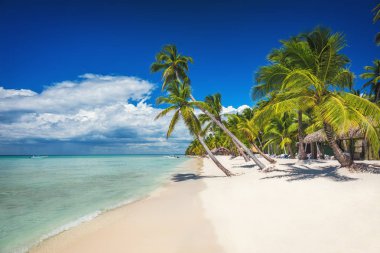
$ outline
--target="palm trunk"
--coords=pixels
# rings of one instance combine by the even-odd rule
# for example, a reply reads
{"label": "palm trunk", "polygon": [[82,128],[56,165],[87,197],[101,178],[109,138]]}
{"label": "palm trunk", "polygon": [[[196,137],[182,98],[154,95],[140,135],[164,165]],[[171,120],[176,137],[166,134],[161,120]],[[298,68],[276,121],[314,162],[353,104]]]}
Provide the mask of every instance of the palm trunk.
{"label": "palm trunk", "polygon": [[257,139],[259,142],[260,149],[263,149],[263,145],[261,140],[258,136]]}
{"label": "palm trunk", "polygon": [[[284,147],[283,145],[283,151],[285,155],[288,155],[286,149],[285,145]],[[283,139],[281,136],[281,141],[282,143]]]}
{"label": "palm trunk", "polygon": [[375,98],[374,102],[377,103],[380,99],[380,86],[378,83],[379,86],[375,89],[376,91]]}
{"label": "palm trunk", "polygon": [[266,160],[272,164],[275,164],[276,162],[277,161],[272,158],[268,156],[258,148],[256,144],[253,142],[252,141],[252,146],[254,146],[254,147],[262,157],[266,159]]}
{"label": "palm trunk", "polygon": [[291,158],[294,158],[294,154],[290,144],[288,143],[286,144],[288,151],[288,152]]}
{"label": "palm trunk", "polygon": [[311,142],[310,145],[311,150],[311,154],[310,158],[313,159],[317,159],[317,152],[316,147],[314,142]]}
{"label": "palm trunk", "polygon": [[307,156],[304,147],[303,137],[302,122],[302,112],[300,109],[298,112],[298,137],[299,141],[298,146],[298,159],[301,160],[306,160],[307,158]]}
{"label": "palm trunk", "polygon": [[229,177],[233,175],[233,174],[220,163],[212,153],[204,141],[203,137],[199,135],[197,135],[197,138],[200,142],[203,147],[206,151],[208,155],[217,166],[220,170],[222,170],[225,175]]}
{"label": "palm trunk", "polygon": [[317,158],[322,159],[326,158],[324,156],[324,155],[323,151],[319,148],[318,142],[314,143],[316,144],[317,150]]}
{"label": "palm trunk", "polygon": [[[259,167],[261,169],[265,169],[266,167],[263,163],[259,161],[257,157],[253,154],[251,150],[248,148],[234,135],[219,121],[209,112],[206,110],[200,107],[198,108],[204,113],[221,128],[226,134],[242,148],[253,160]],[[191,94],[190,97],[192,101],[196,101],[194,97]]]}
{"label": "palm trunk", "polygon": [[335,157],[341,165],[343,167],[350,167],[353,165],[353,161],[349,156],[345,155],[341,149],[336,142],[335,137],[334,139],[335,135],[334,132],[332,128],[329,124],[325,123],[324,124],[324,130],[326,134],[328,142],[333,151]]}
{"label": "palm trunk", "polygon": [[249,162],[249,158],[234,140],[232,140],[238,151],[240,155],[244,158],[245,162]]}

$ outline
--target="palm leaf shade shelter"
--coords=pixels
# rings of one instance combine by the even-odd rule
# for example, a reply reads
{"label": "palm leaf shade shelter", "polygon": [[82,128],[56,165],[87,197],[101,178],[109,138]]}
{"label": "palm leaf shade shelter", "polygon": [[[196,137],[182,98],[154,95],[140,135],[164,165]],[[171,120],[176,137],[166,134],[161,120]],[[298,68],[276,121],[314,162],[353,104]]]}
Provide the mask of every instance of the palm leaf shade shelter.
{"label": "palm leaf shade shelter", "polygon": [[231,155],[232,153],[231,151],[226,148],[222,147],[217,147],[219,148],[215,148],[210,151],[215,155]]}
{"label": "palm leaf shade shelter", "polygon": [[[343,134],[337,135],[336,139],[340,144],[345,151],[351,155],[355,159],[370,159],[374,158],[371,151],[371,147],[366,140],[364,134],[362,130],[358,128],[351,128],[349,131]],[[327,137],[323,129],[317,131],[309,134],[304,138],[304,142],[307,146],[314,157],[321,155],[322,151],[322,147],[323,146],[319,145],[327,142]],[[314,154],[319,152],[320,154]]]}

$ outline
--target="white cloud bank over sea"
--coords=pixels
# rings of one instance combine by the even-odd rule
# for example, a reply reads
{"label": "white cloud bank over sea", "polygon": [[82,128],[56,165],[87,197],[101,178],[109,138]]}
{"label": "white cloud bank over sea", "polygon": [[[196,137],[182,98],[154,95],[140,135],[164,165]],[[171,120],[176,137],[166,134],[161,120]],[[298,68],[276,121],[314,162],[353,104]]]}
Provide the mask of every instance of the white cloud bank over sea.
{"label": "white cloud bank over sea", "polygon": [[[183,124],[179,124],[170,139],[166,140],[165,135],[169,122],[169,117],[154,121],[154,118],[161,109],[157,108],[146,102],[150,97],[156,86],[149,82],[135,77],[86,74],[76,81],[66,81],[57,83],[47,87],[40,93],[25,89],[17,90],[0,88],[0,154],[89,154],[160,153],[183,153],[191,138]],[[225,113],[239,112],[249,106],[242,106],[236,109],[230,106],[223,109]]]}

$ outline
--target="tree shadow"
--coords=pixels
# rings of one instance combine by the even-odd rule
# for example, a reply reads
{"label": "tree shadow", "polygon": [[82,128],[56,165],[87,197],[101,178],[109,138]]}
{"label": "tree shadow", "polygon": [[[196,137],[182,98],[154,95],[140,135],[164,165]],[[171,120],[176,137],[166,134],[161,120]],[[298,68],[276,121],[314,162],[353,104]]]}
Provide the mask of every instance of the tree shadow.
{"label": "tree shadow", "polygon": [[369,173],[376,174],[380,174],[380,165],[367,163],[354,163],[360,168],[356,171],[359,172]]}
{"label": "tree shadow", "polygon": [[255,164],[247,164],[245,165],[233,165],[232,168],[253,168],[258,166]]}
{"label": "tree shadow", "polygon": [[323,164],[328,162],[332,160],[322,159],[307,159],[309,160],[305,160],[306,164],[310,164],[317,163]]}
{"label": "tree shadow", "polygon": [[224,176],[203,176],[193,173],[178,173],[174,175],[173,175],[171,179],[171,180],[175,182],[179,182],[193,180],[198,180],[204,178],[211,178],[226,177]]}
{"label": "tree shadow", "polygon": [[340,182],[344,182],[357,180],[358,179],[339,174],[337,170],[338,170],[338,166],[330,167],[332,166],[320,167],[320,169],[313,169],[305,165],[299,165],[305,168],[302,168],[290,165],[288,170],[284,170],[276,169],[270,172],[278,172],[283,174],[277,175],[264,177],[260,179],[271,179],[286,178],[286,181],[289,181],[310,180],[318,178],[325,178],[333,181]]}

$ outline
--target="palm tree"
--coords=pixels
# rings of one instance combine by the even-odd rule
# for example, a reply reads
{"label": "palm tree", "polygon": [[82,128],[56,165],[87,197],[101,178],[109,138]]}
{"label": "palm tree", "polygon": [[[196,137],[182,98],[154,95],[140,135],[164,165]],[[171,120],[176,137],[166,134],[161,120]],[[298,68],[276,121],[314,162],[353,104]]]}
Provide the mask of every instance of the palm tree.
{"label": "palm tree", "polygon": [[206,151],[205,150],[201,144],[198,139],[194,139],[189,145],[186,150],[185,154],[187,155],[191,155],[202,156],[204,155]]}
{"label": "palm tree", "polygon": [[292,63],[289,68],[278,61],[273,65],[267,67],[281,68],[281,84],[269,103],[259,114],[264,118],[276,113],[283,113],[287,111],[301,108],[309,110],[318,124],[322,126],[326,134],[328,142],[334,153],[335,157],[343,167],[356,168],[352,158],[343,153],[336,141],[337,134],[347,133],[350,128],[355,127],[362,129],[367,139],[372,145],[375,151],[380,149],[380,135],[376,127],[380,121],[380,108],[369,101],[353,94],[342,91],[335,91],[331,89],[352,87],[353,75],[345,66],[349,61],[347,57],[338,52],[346,45],[342,34],[336,33],[332,34],[328,29],[318,28],[307,34],[303,34],[295,40],[284,43],[283,53],[287,55],[285,60]]}
{"label": "palm tree", "polygon": [[[311,53],[308,49],[306,42],[300,42],[299,37],[294,37],[287,41],[281,41],[283,47],[279,49],[275,49],[269,54],[268,59],[272,65],[261,67],[256,75],[256,80],[258,84],[252,88],[252,98],[255,100],[266,96],[269,97],[274,95],[277,91],[281,89],[284,80],[290,71],[300,68],[308,68],[313,65],[313,59],[310,57]],[[294,109],[297,111],[298,119],[298,160],[306,160],[307,158],[306,152],[304,148],[304,134],[302,120],[302,116],[304,108],[302,102]]]}
{"label": "palm tree", "polygon": [[178,83],[174,79],[171,83],[167,83],[167,89],[169,95],[157,98],[157,104],[169,104],[170,106],[165,109],[158,114],[155,119],[161,118],[166,115],[170,112],[174,111],[166,136],[167,138],[171,135],[175,128],[181,117],[182,119],[192,135],[196,137],[203,147],[209,156],[217,166],[228,177],[233,174],[221,164],[215,157],[209,149],[206,144],[201,133],[202,132],[201,125],[198,119],[194,113],[195,102],[188,102],[191,91],[189,86],[183,83]]}
{"label": "palm tree", "polygon": [[[225,124],[222,119],[222,111],[221,94],[219,93],[215,93],[217,94],[207,96],[205,99],[205,102],[210,110],[210,112],[218,121],[223,123],[224,124]],[[218,125],[206,114],[204,113],[199,115],[199,119],[202,124],[206,124],[205,131],[211,130],[215,130],[219,128]],[[237,150],[239,153],[245,160],[247,163],[249,159],[244,152],[236,142],[232,139],[233,144],[235,145]]]}
{"label": "palm tree", "polygon": [[[188,62],[192,63],[192,58],[187,56],[183,56],[178,53],[175,45],[166,45],[156,56],[156,60],[151,66],[151,71],[156,72],[163,71],[162,77],[164,81],[163,88],[165,88],[167,83],[168,83],[172,80],[176,80],[184,83],[190,85],[190,80],[187,75],[188,67]],[[265,169],[266,167],[263,163],[259,161],[257,157],[252,153],[250,149],[245,146],[236,136],[232,134],[230,130],[225,127],[222,122],[218,121],[209,111],[207,107],[204,103],[199,103],[190,93],[190,98],[202,112],[206,114],[217,125],[235,142],[248,154],[261,169]]]}
{"label": "palm tree", "polygon": [[364,89],[368,87],[370,87],[370,93],[374,95],[374,102],[377,103],[380,99],[380,60],[377,59],[373,61],[373,65],[371,66],[365,66],[364,68],[367,72],[364,73],[359,76],[364,79],[369,79],[369,81],[364,84],[363,83],[362,89]]}
{"label": "palm tree", "polygon": [[277,143],[281,149],[283,149],[284,153],[290,155],[293,159],[294,155],[292,148],[292,144],[294,143],[294,137],[296,136],[298,127],[298,123],[294,116],[286,112],[280,115],[273,115],[269,122],[265,127],[264,138],[268,140],[264,146],[265,147],[273,143]]}
{"label": "palm tree", "polygon": [[233,123],[234,124],[234,128],[238,130],[236,134],[240,133],[241,138],[246,140],[261,156],[269,162],[273,164],[277,161],[268,156],[256,145],[255,141],[259,139],[260,131],[260,130],[257,125],[253,119],[254,113],[253,115],[253,110],[249,108],[246,108],[240,115],[238,114],[230,114],[229,117],[229,124]]}
{"label": "palm tree", "polygon": [[151,66],[151,72],[157,72],[163,70],[163,80],[162,91],[166,88],[167,84],[175,80],[182,81],[185,83],[191,82],[190,81],[187,76],[188,66],[188,62],[193,63],[193,58],[179,54],[175,45],[167,45],[163,47],[162,51],[156,54],[156,60]]}
{"label": "palm tree", "polygon": [[[374,7],[373,11],[375,14],[373,18],[373,22],[375,23],[380,20],[380,3],[378,4],[377,4],[375,8]],[[379,45],[380,45],[380,33],[377,33],[375,39],[376,44]]]}

